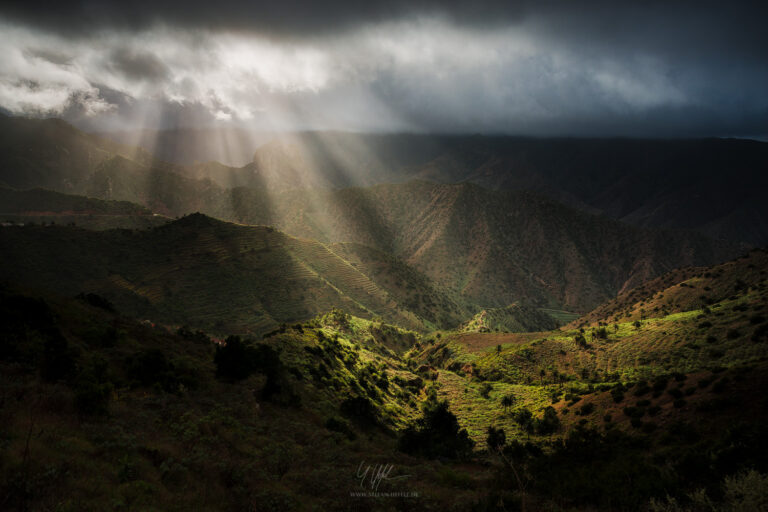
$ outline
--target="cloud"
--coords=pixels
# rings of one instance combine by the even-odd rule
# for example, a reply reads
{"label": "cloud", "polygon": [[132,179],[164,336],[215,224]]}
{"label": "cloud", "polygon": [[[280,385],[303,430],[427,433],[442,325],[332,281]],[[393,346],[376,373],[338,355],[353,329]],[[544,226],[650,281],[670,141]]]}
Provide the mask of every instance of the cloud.
{"label": "cloud", "polygon": [[198,124],[235,123],[263,129],[315,129],[497,132],[542,135],[752,135],[766,132],[768,73],[763,52],[768,40],[757,15],[766,9],[734,3],[666,3],[550,2],[545,4],[496,2],[389,2],[357,3],[337,2],[203,3],[160,0],[132,5],[76,2],[65,9],[57,4],[46,12],[0,7],[3,37],[0,41],[0,106],[15,113],[54,113],[95,129]]}
{"label": "cloud", "polygon": [[132,50],[124,47],[119,47],[114,49],[109,57],[109,61],[115,70],[124,75],[127,79],[137,81],[160,82],[167,78],[170,74],[170,69],[152,53]]}

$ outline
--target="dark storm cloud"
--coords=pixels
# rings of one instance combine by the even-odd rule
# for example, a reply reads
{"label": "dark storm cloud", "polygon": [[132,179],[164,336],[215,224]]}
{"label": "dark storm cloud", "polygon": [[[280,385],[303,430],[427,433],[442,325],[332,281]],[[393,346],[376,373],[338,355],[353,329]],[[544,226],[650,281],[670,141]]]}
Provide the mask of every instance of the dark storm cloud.
{"label": "dark storm cloud", "polygon": [[420,14],[433,15],[439,13],[459,20],[476,23],[500,22],[505,23],[522,15],[528,8],[523,2],[487,0],[476,1],[394,0],[342,0],[320,1],[314,0],[250,1],[159,0],[109,1],[82,0],[67,2],[51,0],[39,2],[4,2],[0,11],[7,17],[26,23],[42,26],[50,30],[73,32],[88,32],[98,28],[122,28],[130,30],[140,29],[159,22],[183,27],[200,28],[256,30],[298,36],[308,34],[333,33],[363,24],[384,22]]}
{"label": "dark storm cloud", "polygon": [[112,66],[127,78],[134,80],[144,80],[152,82],[158,82],[170,76],[170,69],[154,55],[147,52],[135,51],[125,48],[118,48],[111,53],[110,60]]}
{"label": "dark storm cloud", "polygon": [[[764,49],[756,44],[768,41],[764,27],[768,9],[766,2],[689,0],[682,1],[550,0],[331,0],[327,1],[307,0],[258,1],[158,0],[111,1],[93,0],[58,1],[50,0],[38,2],[0,2],[0,13],[3,17],[54,31],[86,35],[103,28],[132,30],[143,29],[158,23],[187,28],[233,29],[299,37],[335,33],[364,25],[423,16],[443,16],[454,23],[481,28],[513,24],[525,19],[534,19],[569,37],[582,40],[649,45],[684,44],[694,38],[708,50],[726,44],[754,54],[765,54]],[[648,38],[655,32],[658,37]]]}
{"label": "dark storm cloud", "polygon": [[0,42],[5,58],[0,64],[0,106],[13,112],[61,114],[88,126],[222,122],[262,122],[285,128],[498,132],[539,134],[662,135],[754,135],[768,132],[768,31],[763,28],[768,15],[768,2],[652,1],[636,2],[582,1],[369,1],[333,0],[324,2],[296,0],[247,2],[158,0],[9,3],[0,1],[0,22],[11,28]]}

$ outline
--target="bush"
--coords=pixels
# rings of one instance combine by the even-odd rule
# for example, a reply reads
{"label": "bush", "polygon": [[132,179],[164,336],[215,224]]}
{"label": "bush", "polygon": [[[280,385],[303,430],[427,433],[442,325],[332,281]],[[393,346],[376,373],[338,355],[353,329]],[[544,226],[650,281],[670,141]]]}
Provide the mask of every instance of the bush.
{"label": "bush", "polygon": [[108,407],[109,399],[113,390],[113,386],[107,375],[107,368],[105,360],[95,359],[89,362],[77,376],[74,387],[75,399],[75,406],[79,414],[89,416],[102,416],[108,414]]}
{"label": "bush", "polygon": [[713,393],[722,393],[726,391],[728,386],[729,381],[728,377],[724,377],[718,381],[713,385],[712,390]]}
{"label": "bush", "polygon": [[47,381],[52,382],[68,379],[73,375],[75,368],[75,352],[69,348],[67,340],[61,334],[57,328],[53,328],[44,343],[42,357],[40,365],[40,373],[42,378]]}
{"label": "bush", "polygon": [[328,430],[344,434],[350,440],[354,440],[356,437],[356,435],[347,422],[341,419],[334,417],[330,417],[325,421],[325,426]]}
{"label": "bush", "polygon": [[341,413],[347,417],[355,421],[362,426],[371,426],[379,424],[378,414],[375,406],[369,398],[360,396],[346,398],[341,404],[340,409]]}
{"label": "bush", "polygon": [[558,431],[560,427],[560,421],[554,408],[550,406],[545,408],[542,418],[537,421],[536,426],[536,431],[542,435],[546,435],[554,433]]}
{"label": "bush", "polygon": [[635,388],[634,395],[638,397],[647,394],[651,389],[646,381],[642,381],[637,384]]}
{"label": "bush", "polygon": [[496,428],[490,425],[487,429],[486,443],[489,451],[495,451],[501,449],[505,445],[506,441],[506,437],[505,432],[503,428]]}
{"label": "bush", "polygon": [[166,391],[174,391],[178,389],[179,381],[176,375],[174,366],[160,349],[151,349],[139,352],[129,357],[126,366],[126,372],[129,378],[139,385],[146,386],[150,386],[157,385]]}
{"label": "bush", "polygon": [[108,402],[113,388],[111,383],[102,383],[86,378],[78,381],[74,389],[75,395],[75,405],[79,414],[83,415],[98,416],[102,416],[108,414]]}
{"label": "bush", "polygon": [[93,306],[104,310],[110,312],[115,312],[114,305],[110,301],[105,298],[93,293],[80,293],[77,298]]}
{"label": "bush", "polygon": [[216,365],[216,373],[217,377],[227,380],[241,380],[246,378],[254,372],[255,368],[252,359],[252,353],[248,349],[239,336],[229,336],[225,341],[224,346],[217,346],[215,352],[214,361]]}
{"label": "bush", "polygon": [[261,391],[262,399],[277,401],[293,405],[300,405],[300,397],[293,392],[287,382],[286,377],[287,370],[281,360],[277,351],[270,346],[265,344],[250,345],[245,343],[237,336],[230,336],[225,341],[225,345],[216,347],[214,359],[217,369],[216,373],[219,378],[232,381],[241,380],[256,372],[266,375],[266,381]]}
{"label": "bush", "polygon": [[401,451],[412,454],[419,454],[431,458],[441,457],[454,458],[464,458],[470,454],[474,443],[469,437],[466,429],[460,429],[456,417],[449,409],[447,401],[438,401],[430,400],[423,406],[423,416],[403,432],[397,445]]}

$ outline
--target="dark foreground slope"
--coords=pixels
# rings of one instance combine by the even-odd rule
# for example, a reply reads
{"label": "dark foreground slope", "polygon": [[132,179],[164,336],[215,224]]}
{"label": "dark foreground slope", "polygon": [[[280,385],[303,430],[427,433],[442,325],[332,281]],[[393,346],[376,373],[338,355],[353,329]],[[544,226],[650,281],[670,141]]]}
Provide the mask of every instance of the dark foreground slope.
{"label": "dark foreground slope", "polygon": [[[755,253],[727,267],[709,287],[725,286],[736,275],[754,280],[703,308],[609,326],[604,335],[599,322],[583,332],[574,329],[535,334],[435,333],[427,336],[333,312],[255,340],[228,337],[222,346],[200,331],[154,326],[115,312],[102,297],[63,298],[3,288],[0,297],[3,336],[0,340],[0,413],[9,420],[0,424],[0,496],[5,510],[101,510],[105,509],[220,510],[556,510],[695,510],[703,502],[718,510],[760,510],[768,488],[767,404],[761,392],[766,384],[768,293],[767,279],[749,273],[765,265],[765,253]],[[388,464],[389,477],[376,484],[359,475],[375,464]]]}
{"label": "dark foreground slope", "polygon": [[[223,510],[346,510],[350,505],[371,506],[415,502],[445,508],[449,501],[470,505],[479,500],[469,488],[456,488],[425,461],[396,451],[394,434],[419,414],[416,401],[423,382],[390,347],[414,343],[415,334],[334,313],[255,342],[229,337],[223,349],[202,332],[149,325],[110,311],[97,296],[79,300],[33,295],[3,288],[0,292],[0,319],[4,328],[0,348],[0,438],[0,502],[3,510]],[[412,475],[402,482],[379,483],[379,491],[414,493],[415,498],[354,498],[350,493],[371,491],[371,483],[356,476],[359,464],[396,464],[390,476]],[[479,467],[478,480],[487,478],[487,471]]]}

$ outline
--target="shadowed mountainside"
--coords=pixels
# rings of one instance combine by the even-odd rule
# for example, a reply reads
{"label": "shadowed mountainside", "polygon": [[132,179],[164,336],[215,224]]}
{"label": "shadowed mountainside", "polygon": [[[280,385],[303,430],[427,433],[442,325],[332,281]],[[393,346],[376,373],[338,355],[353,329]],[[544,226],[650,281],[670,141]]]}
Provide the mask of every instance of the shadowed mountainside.
{"label": "shadowed mountainside", "polygon": [[[188,158],[177,157],[177,148],[192,144],[200,134],[183,138],[183,132],[163,134],[175,143],[168,154],[154,143],[142,142],[160,150],[156,157],[176,163],[167,163],[149,156],[148,152],[85,134],[58,119],[34,120],[6,117],[0,119],[0,183],[16,188],[41,187],[108,198],[137,201],[162,214],[179,215],[202,209],[190,207],[202,196],[209,207],[218,209],[222,218],[237,220],[238,210],[268,206],[270,195],[296,188],[336,188],[423,179],[443,183],[472,182],[491,189],[533,191],[585,211],[601,213],[639,226],[700,231],[708,236],[760,246],[768,244],[768,208],[762,194],[768,184],[768,143],[747,140],[719,139],[665,140],[613,139],[540,139],[519,137],[351,134],[340,132],[308,132],[279,135],[257,147],[252,162],[237,168],[210,161],[220,153],[231,154],[235,147],[249,147],[265,140],[263,134],[255,134],[249,140],[242,132],[230,136],[222,132],[215,152],[203,159],[206,144],[194,144]],[[130,168],[134,174],[119,180],[114,167]],[[119,140],[155,140],[151,133],[142,137],[123,137]],[[248,188],[257,191],[223,192],[215,189]],[[182,190],[174,197],[162,191],[167,188]],[[113,159],[117,156],[131,160],[130,164]],[[101,177],[91,178],[97,171],[103,171]],[[189,189],[197,195],[185,194],[182,189]]]}
{"label": "shadowed mountainside", "polygon": [[7,227],[0,231],[3,261],[0,278],[27,286],[72,295],[83,292],[102,295],[128,314],[168,323],[187,324],[216,331],[261,333],[283,323],[306,319],[336,306],[368,318],[376,316],[416,329],[456,325],[470,314],[469,306],[450,298],[438,289],[419,290],[420,305],[414,309],[429,320],[412,311],[399,291],[388,292],[389,286],[414,289],[424,278],[400,263],[401,274],[390,282],[388,271],[384,276],[366,275],[321,243],[291,237],[269,227],[233,225],[197,213],[163,226],[143,231],[119,230],[95,232],[72,227],[50,226]]}
{"label": "shadowed mountainside", "polygon": [[633,227],[604,217],[587,214],[531,193],[487,190],[472,184],[446,185],[414,181],[398,185],[382,185],[325,192],[296,191],[275,197],[272,220],[281,229],[291,234],[329,242],[355,242],[392,253],[424,273],[441,286],[455,290],[470,300],[487,307],[502,307],[522,298],[540,307],[587,311],[622,290],[630,288],[671,269],[692,264],[711,264],[734,256],[741,251],[736,245],[714,241],[693,233],[651,230]]}

